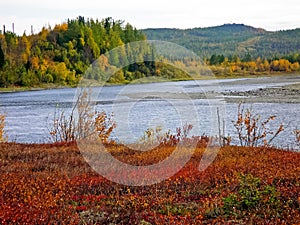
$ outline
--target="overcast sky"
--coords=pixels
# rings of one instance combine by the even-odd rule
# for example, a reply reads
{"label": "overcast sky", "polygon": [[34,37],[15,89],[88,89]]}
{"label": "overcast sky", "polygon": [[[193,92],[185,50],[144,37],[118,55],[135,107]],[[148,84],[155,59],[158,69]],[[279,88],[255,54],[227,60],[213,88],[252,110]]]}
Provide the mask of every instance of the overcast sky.
{"label": "overcast sky", "polygon": [[24,33],[24,29],[28,35],[32,24],[35,32],[39,32],[42,27],[50,25],[52,28],[55,24],[65,22],[67,18],[75,18],[80,15],[87,18],[100,19],[108,17],[124,20],[137,28],[185,28],[204,27],[220,25],[227,23],[241,23],[274,31],[278,30],[300,28],[300,4],[299,0],[253,0],[249,1],[235,0],[209,0],[205,1],[201,0],[173,0],[168,1],[164,0],[152,0],[148,1],[136,0],[72,0],[68,1],[58,0],[0,0],[0,30],[3,30],[3,24],[5,24],[7,30],[12,30],[12,22],[15,26],[15,31],[19,34]]}

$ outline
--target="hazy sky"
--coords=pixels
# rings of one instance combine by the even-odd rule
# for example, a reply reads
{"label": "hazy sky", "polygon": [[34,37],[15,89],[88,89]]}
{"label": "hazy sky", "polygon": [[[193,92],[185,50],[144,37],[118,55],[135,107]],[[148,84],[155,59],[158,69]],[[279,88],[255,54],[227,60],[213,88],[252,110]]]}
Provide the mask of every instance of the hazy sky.
{"label": "hazy sky", "polygon": [[36,33],[44,26],[53,25],[60,23],[65,22],[67,18],[75,18],[80,15],[88,18],[101,19],[107,17],[124,20],[137,28],[156,28],[160,27],[177,28],[183,28],[204,27],[220,25],[227,23],[242,23],[256,27],[260,27],[271,31],[300,27],[300,4],[299,0],[253,0],[249,1],[235,0],[209,0],[205,1],[201,0],[175,0],[171,1],[161,0],[140,1],[134,0],[72,0],[68,1],[58,0],[0,0],[0,30],[5,23],[7,30],[12,30],[12,23],[15,23],[15,30],[18,34],[22,34],[25,29],[28,34],[32,24]]}

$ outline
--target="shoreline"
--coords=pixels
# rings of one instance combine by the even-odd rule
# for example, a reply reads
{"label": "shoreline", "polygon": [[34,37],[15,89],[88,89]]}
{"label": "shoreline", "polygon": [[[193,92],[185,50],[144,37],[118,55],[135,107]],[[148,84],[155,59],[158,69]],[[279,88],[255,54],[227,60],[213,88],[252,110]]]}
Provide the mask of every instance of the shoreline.
{"label": "shoreline", "polygon": [[[300,104],[300,75],[292,77],[288,76],[283,79],[278,77],[270,87],[260,88],[252,90],[238,91],[228,90],[230,91],[224,91],[221,93],[227,103],[241,103],[239,102],[248,103],[289,103]],[[255,83],[261,84],[266,84],[262,79],[261,83],[257,79]],[[232,83],[238,83],[238,81]],[[278,85],[275,84],[278,82]]]}
{"label": "shoreline", "polygon": [[[176,93],[176,94],[168,92],[164,93],[155,93],[149,92],[126,94],[126,96],[132,99],[146,98],[161,98],[184,99],[206,99],[208,95],[215,98],[224,99],[228,103],[296,103],[300,103],[300,75],[286,75],[284,76],[280,76],[272,77],[268,76],[252,78],[239,78],[223,79],[219,79],[218,86],[227,86],[229,85],[233,87],[236,85],[239,86],[243,85],[248,86],[255,85],[259,87],[257,89],[253,89],[240,91],[230,90],[224,90],[203,92],[181,93]],[[260,88],[259,86],[265,86]]]}
{"label": "shoreline", "polygon": [[[264,74],[266,73],[259,74],[255,74],[251,75],[251,74],[242,75],[238,74],[228,75],[203,76],[198,79],[192,79],[194,78],[186,79],[168,79],[161,77],[145,77],[142,81],[138,80],[134,80],[130,82],[118,83],[106,83],[104,84],[100,82],[93,82],[93,81],[88,84],[92,87],[107,86],[117,86],[143,84],[151,83],[174,82],[194,80],[230,80],[247,78],[251,79],[262,78],[274,77],[275,79],[279,77],[299,77],[300,73],[274,73]],[[46,90],[59,89],[76,88],[83,84],[79,84],[75,86],[54,85],[56,84],[39,86],[35,87],[19,87],[11,86],[13,87],[0,88],[0,94],[11,93],[23,92],[32,91],[39,91]],[[300,77],[299,81],[300,83]]]}
{"label": "shoreline", "polygon": [[12,87],[4,88],[0,88],[0,94],[11,93],[25,92],[34,91],[38,91],[47,90],[58,89],[73,88],[75,87],[67,86],[53,86],[49,87]]}

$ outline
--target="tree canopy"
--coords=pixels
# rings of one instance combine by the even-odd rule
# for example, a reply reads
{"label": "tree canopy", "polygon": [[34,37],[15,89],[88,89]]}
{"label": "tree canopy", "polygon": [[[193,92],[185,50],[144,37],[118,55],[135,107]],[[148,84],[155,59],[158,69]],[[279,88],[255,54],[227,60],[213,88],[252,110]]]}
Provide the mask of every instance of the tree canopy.
{"label": "tree canopy", "polygon": [[[68,19],[65,23],[59,24],[52,28],[44,27],[39,33],[19,36],[10,31],[0,32],[0,87],[19,86],[40,86],[46,84],[76,86],[83,76],[88,79],[99,81],[107,81],[113,83],[124,83],[144,77],[155,76],[165,77],[169,79],[189,79],[187,73],[173,67],[184,68],[189,67],[192,71],[201,70],[203,74],[212,74],[198,67],[193,60],[187,58],[183,55],[176,55],[172,66],[166,58],[155,58],[155,50],[146,45],[135,48],[125,44],[137,41],[143,41],[147,38],[165,40],[177,43],[186,47],[201,56],[210,68],[216,74],[248,73],[252,74],[264,72],[288,72],[299,71],[300,55],[299,29],[289,31],[271,32],[238,24],[207,28],[198,28],[185,30],[173,29],[158,29],[138,30],[130,24],[120,20],[115,20],[110,17],[100,20],[88,19],[80,16],[75,19]],[[101,71],[107,70],[111,66],[123,68],[108,79]],[[110,51],[118,46],[117,51]],[[135,63],[127,64],[134,61]]]}
{"label": "tree canopy", "polygon": [[53,83],[65,85],[75,85],[91,63],[92,63],[102,54],[116,47],[130,42],[144,40],[146,39],[145,35],[129,24],[124,25],[124,21],[107,18],[100,20],[86,19],[80,16],[75,19],[68,19],[66,23],[56,25],[53,29],[44,27],[38,34],[35,34],[18,36],[10,31],[0,34],[0,87],[6,87],[11,85],[22,86],[32,86],[44,83]]}

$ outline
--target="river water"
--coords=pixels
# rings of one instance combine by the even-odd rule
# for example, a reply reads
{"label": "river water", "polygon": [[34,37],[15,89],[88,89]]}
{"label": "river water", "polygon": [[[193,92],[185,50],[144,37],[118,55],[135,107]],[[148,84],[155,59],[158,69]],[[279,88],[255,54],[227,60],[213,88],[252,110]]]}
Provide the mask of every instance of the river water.
{"label": "river water", "polygon": [[[129,143],[139,141],[147,128],[162,127],[162,133],[168,131],[175,132],[176,127],[181,127],[185,124],[192,124],[193,128],[190,135],[217,135],[220,127],[223,131],[222,121],[225,121],[225,133],[233,137],[235,143],[237,143],[236,134],[232,121],[236,119],[238,102],[230,103],[223,98],[222,93],[232,91],[246,91],[292,84],[300,82],[300,79],[275,79],[271,77],[263,78],[250,78],[218,80],[188,81],[171,82],[144,84],[134,84],[119,86],[96,87],[92,88],[94,95],[92,99],[96,104],[96,110],[114,114],[114,119],[118,125],[112,136],[116,141]],[[76,98],[76,88],[68,88],[64,89],[58,89],[22,92],[0,94],[0,111],[6,115],[6,131],[9,141],[24,143],[43,143],[51,141],[49,133],[55,112],[70,112]],[[300,121],[299,110],[299,103],[270,103],[259,102],[261,103],[244,104],[245,108],[252,108],[253,112],[258,114],[265,118],[271,115],[276,115],[277,119],[270,124],[270,128],[274,130],[282,123],[286,130],[281,133],[273,144],[280,147],[289,148],[295,147],[295,137],[293,133]]]}

